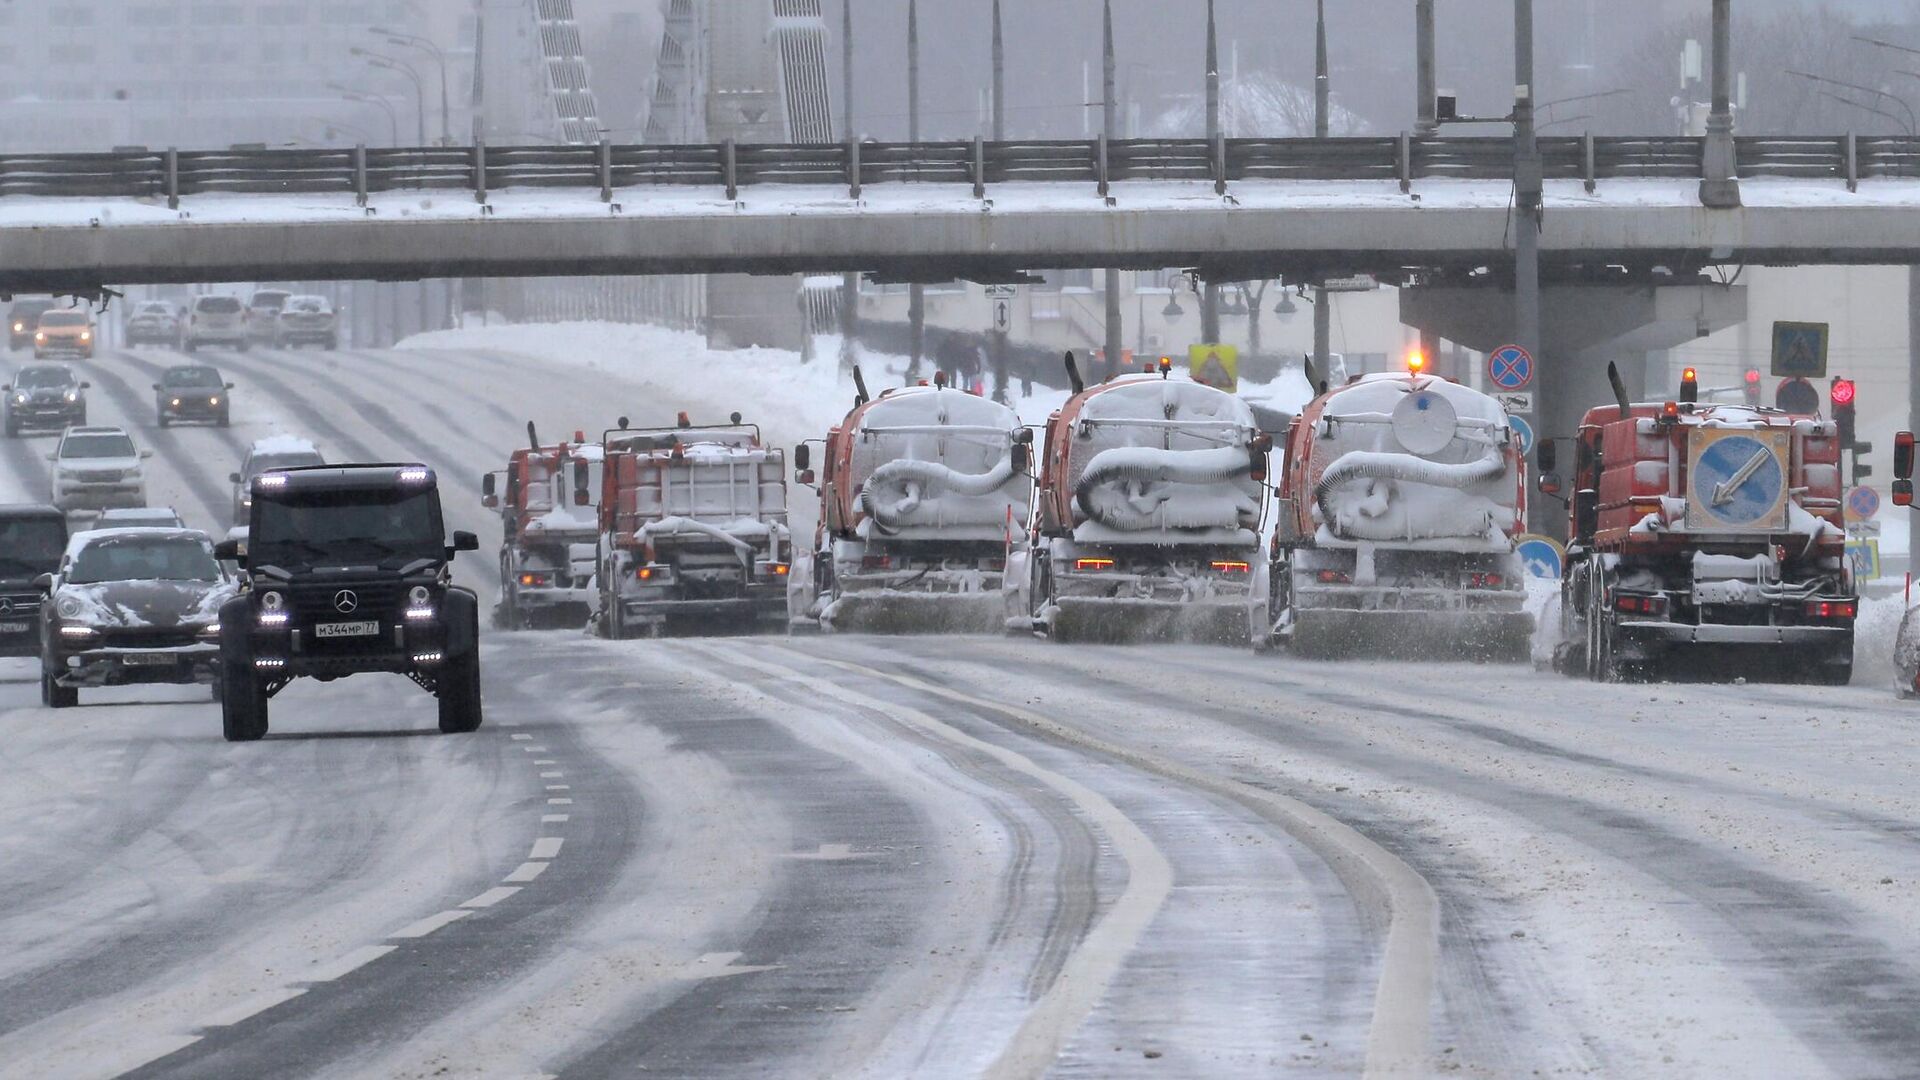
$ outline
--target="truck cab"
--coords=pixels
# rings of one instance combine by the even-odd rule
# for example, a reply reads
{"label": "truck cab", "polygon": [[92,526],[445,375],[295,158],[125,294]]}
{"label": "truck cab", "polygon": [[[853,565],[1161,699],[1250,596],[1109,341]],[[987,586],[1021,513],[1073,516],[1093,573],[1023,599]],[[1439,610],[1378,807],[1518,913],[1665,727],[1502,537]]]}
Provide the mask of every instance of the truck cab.
{"label": "truck cab", "polygon": [[475,535],[459,531],[446,543],[438,485],[433,471],[417,463],[307,467],[264,473],[252,479],[252,503],[245,551],[231,539],[215,548],[217,558],[239,564],[246,575],[242,593],[220,611],[224,731],[228,741],[251,741],[267,733],[269,699],[297,677],[328,681],[368,671],[403,674],[439,699],[439,729],[445,733],[472,732],[481,722],[477,597],[451,581],[453,555],[479,548]]}

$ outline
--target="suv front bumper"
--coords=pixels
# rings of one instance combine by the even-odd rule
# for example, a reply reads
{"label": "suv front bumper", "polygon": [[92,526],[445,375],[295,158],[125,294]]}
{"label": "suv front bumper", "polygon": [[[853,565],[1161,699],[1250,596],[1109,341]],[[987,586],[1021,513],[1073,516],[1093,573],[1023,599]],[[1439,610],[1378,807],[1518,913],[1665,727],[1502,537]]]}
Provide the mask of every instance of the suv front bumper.
{"label": "suv front bumper", "polygon": [[105,687],[152,684],[209,685],[218,681],[220,670],[219,646],[210,643],[164,648],[96,648],[56,654],[50,666],[59,685],[67,687]]}

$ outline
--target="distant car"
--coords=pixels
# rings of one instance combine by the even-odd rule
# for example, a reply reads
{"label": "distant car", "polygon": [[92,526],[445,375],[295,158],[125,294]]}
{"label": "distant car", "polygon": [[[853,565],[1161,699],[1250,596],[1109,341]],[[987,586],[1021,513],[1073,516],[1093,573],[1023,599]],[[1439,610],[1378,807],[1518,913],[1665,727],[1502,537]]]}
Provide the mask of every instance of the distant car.
{"label": "distant car", "polygon": [[58,308],[43,312],[33,339],[35,359],[42,359],[57,355],[72,355],[90,359],[94,354],[95,336],[92,312],[85,308]]}
{"label": "distant car", "polygon": [[302,295],[289,298],[278,314],[277,347],[290,348],[303,344],[318,344],[329,351],[338,348],[337,316],[325,296]]}
{"label": "distant car", "polygon": [[148,684],[198,684],[213,687],[219,697],[219,611],[237,592],[237,585],[216,559],[212,542],[203,532],[180,529],[116,529],[78,533],[69,542],[58,570],[45,580],[49,593],[41,609],[42,703],[54,708],[77,706],[80,688]]}
{"label": "distant car", "polygon": [[96,426],[66,428],[56,451],[48,457],[55,464],[51,481],[51,503],[63,511],[82,509],[102,510],[118,507],[145,507],[146,489],[143,460],[151,456],[151,451],[137,449],[128,433],[121,428]]}
{"label": "distant car", "polygon": [[162,528],[181,529],[186,527],[184,520],[171,507],[143,507],[139,508],[116,508],[102,511],[89,530],[117,528]]}
{"label": "distant car", "polygon": [[50,505],[10,505],[0,507],[0,656],[15,657],[39,655],[39,613],[46,594],[38,579],[57,570],[69,538],[65,514]]}
{"label": "distant car", "polygon": [[324,457],[310,441],[294,436],[275,436],[253,443],[238,470],[230,475],[232,490],[233,521],[237,525],[245,524],[249,518],[252,501],[252,480],[258,475],[272,470],[313,466],[326,464]]}
{"label": "distant car", "polygon": [[238,298],[228,295],[211,294],[196,297],[190,310],[183,343],[184,352],[192,352],[204,345],[221,345],[234,347],[244,351],[250,346],[246,318],[246,309]]}
{"label": "distant car", "polygon": [[174,423],[190,421],[206,421],[225,428],[230,423],[230,392],[234,384],[224,381],[217,368],[206,365],[180,365],[165,369],[159,382],[152,384],[156,395],[157,423],[163,429]]}
{"label": "distant car", "polygon": [[247,336],[251,342],[264,345],[272,345],[277,342],[280,327],[279,315],[292,295],[289,291],[276,289],[261,289],[252,293],[247,305],[245,320]]}
{"label": "distant car", "polygon": [[71,368],[60,364],[43,364],[23,367],[12,383],[0,384],[0,393],[4,393],[4,426],[7,437],[16,437],[26,429],[59,430],[69,426],[85,426],[87,417],[86,391],[91,383],[80,380]]}
{"label": "distant car", "polygon": [[17,298],[12,304],[8,316],[10,349],[20,350],[32,344],[41,314],[58,306],[53,299],[41,297]]}
{"label": "distant car", "polygon": [[175,305],[167,301],[144,301],[135,306],[125,325],[124,332],[126,343],[131,347],[154,345],[178,349],[184,345],[185,323],[181,313]]}

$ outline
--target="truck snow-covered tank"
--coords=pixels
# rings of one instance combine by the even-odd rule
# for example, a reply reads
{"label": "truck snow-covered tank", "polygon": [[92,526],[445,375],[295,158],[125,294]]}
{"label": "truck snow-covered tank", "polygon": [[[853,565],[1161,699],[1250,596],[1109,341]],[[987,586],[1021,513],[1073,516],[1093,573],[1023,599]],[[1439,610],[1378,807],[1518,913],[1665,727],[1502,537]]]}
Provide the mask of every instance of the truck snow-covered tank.
{"label": "truck snow-covered tank", "polygon": [[[1690,675],[1762,674],[1825,684],[1850,681],[1858,598],[1845,552],[1840,443],[1833,421],[1746,406],[1696,404],[1693,384],[1684,381],[1678,401],[1632,404],[1613,371],[1617,403],[1588,411],[1574,441],[1568,556],[1561,589],[1562,638],[1555,651],[1556,668],[1606,682],[1659,675],[1665,669]],[[1551,475],[1559,457],[1550,443],[1541,446],[1541,473]]]}
{"label": "truck snow-covered tank", "polygon": [[737,413],[726,425],[694,426],[684,412],[674,428],[630,429],[623,418],[619,429],[605,432],[597,572],[599,604],[594,627],[606,637],[659,636],[669,624],[727,629],[780,628],[787,622],[787,588],[791,562],[784,452],[763,445],[758,427],[741,423]]}
{"label": "truck snow-covered tank", "polygon": [[1057,639],[1169,638],[1244,644],[1265,634],[1269,625],[1267,565],[1260,546],[1268,494],[1266,478],[1271,442],[1246,404],[1231,393],[1174,376],[1164,361],[1159,372],[1124,375],[1092,388],[1083,385],[1069,355],[1068,368],[1075,395],[1049,420],[1042,452],[1040,489],[1029,548],[1009,565],[1007,585],[1009,628],[1042,631]]}
{"label": "truck snow-covered tank", "polygon": [[600,490],[602,449],[577,432],[573,442],[542,446],[532,423],[528,424],[529,445],[513,452],[503,473],[487,473],[482,480],[482,505],[500,512],[503,537],[500,559],[501,592],[493,623],[504,630],[583,626],[593,606],[599,520],[593,503]]}
{"label": "truck snow-covered tank", "polygon": [[[1033,486],[1026,459],[1031,436],[1011,407],[937,384],[892,389],[870,399],[863,387],[853,410],[827,435],[819,481],[821,509],[810,578],[793,589],[795,621],[816,620],[828,630],[998,632],[1002,623],[1002,580],[1011,539],[1028,531]],[[795,450],[795,465],[803,482],[812,482],[810,445]]]}
{"label": "truck snow-covered tank", "polygon": [[1523,570],[1514,550],[1526,516],[1524,458],[1498,401],[1469,387],[1417,372],[1366,375],[1318,395],[1290,425],[1278,493],[1279,514],[1272,547],[1273,639],[1304,655],[1324,657],[1358,651],[1447,652],[1481,657],[1525,659],[1534,624],[1524,609]]}

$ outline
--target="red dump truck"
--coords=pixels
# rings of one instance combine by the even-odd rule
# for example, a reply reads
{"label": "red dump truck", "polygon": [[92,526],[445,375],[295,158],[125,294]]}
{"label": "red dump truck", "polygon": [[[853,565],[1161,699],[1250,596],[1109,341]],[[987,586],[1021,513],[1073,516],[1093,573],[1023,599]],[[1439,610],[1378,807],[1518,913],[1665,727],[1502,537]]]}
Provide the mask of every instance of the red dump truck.
{"label": "red dump truck", "polygon": [[1037,512],[1028,548],[1008,565],[1008,628],[1045,632],[1057,640],[1167,638],[1243,644],[1263,639],[1269,625],[1267,563],[1260,543],[1267,497],[1266,476],[1272,443],[1244,401],[1224,391],[1173,376],[1169,365],[1086,388],[1069,356],[1068,368],[1075,395],[1047,422]]}
{"label": "red dump truck", "polygon": [[[1573,442],[1568,558],[1562,584],[1562,639],[1554,652],[1557,669],[1603,681],[1656,677],[1668,673],[1696,678],[1765,675],[1838,686],[1851,680],[1858,598],[1845,552],[1840,441],[1832,421],[1746,406],[1698,404],[1696,386],[1684,380],[1678,401],[1632,404],[1613,372],[1617,403],[1588,411]],[[1554,487],[1558,454],[1551,443],[1541,444],[1542,485]]]}
{"label": "red dump truck", "polygon": [[1272,553],[1274,641],[1305,655],[1326,657],[1361,652],[1459,653],[1487,659],[1524,659],[1530,654],[1533,620],[1526,612],[1522,566],[1514,552],[1526,515],[1524,458],[1503,409],[1496,399],[1467,387],[1416,371],[1363,376],[1320,394],[1289,426]]}
{"label": "red dump truck", "polygon": [[683,412],[676,427],[653,429],[620,428],[604,433],[604,473],[599,515],[596,630],[606,637],[658,636],[673,624],[720,629],[772,629],[784,626],[787,616],[786,594],[792,554],[788,520],[785,454],[763,445],[758,427],[741,423],[737,413],[726,425],[695,426]]}
{"label": "red dump truck", "polygon": [[[1028,530],[1033,483],[1026,463],[1031,434],[1011,408],[948,386],[936,385],[899,388],[869,398],[863,383],[854,408],[825,440],[819,484],[821,511],[809,578],[795,583],[792,615],[798,626],[814,621],[834,631],[998,632],[1003,621],[1001,591],[1009,544]],[[793,457],[802,483],[814,483],[810,445],[801,444]]]}
{"label": "red dump truck", "polygon": [[482,483],[482,505],[500,512],[503,538],[500,554],[501,592],[493,619],[496,628],[512,630],[584,626],[593,606],[599,525],[594,500],[600,489],[601,448],[577,432],[573,442],[542,446],[531,422],[527,425],[529,445],[514,451],[504,472],[485,474]]}

